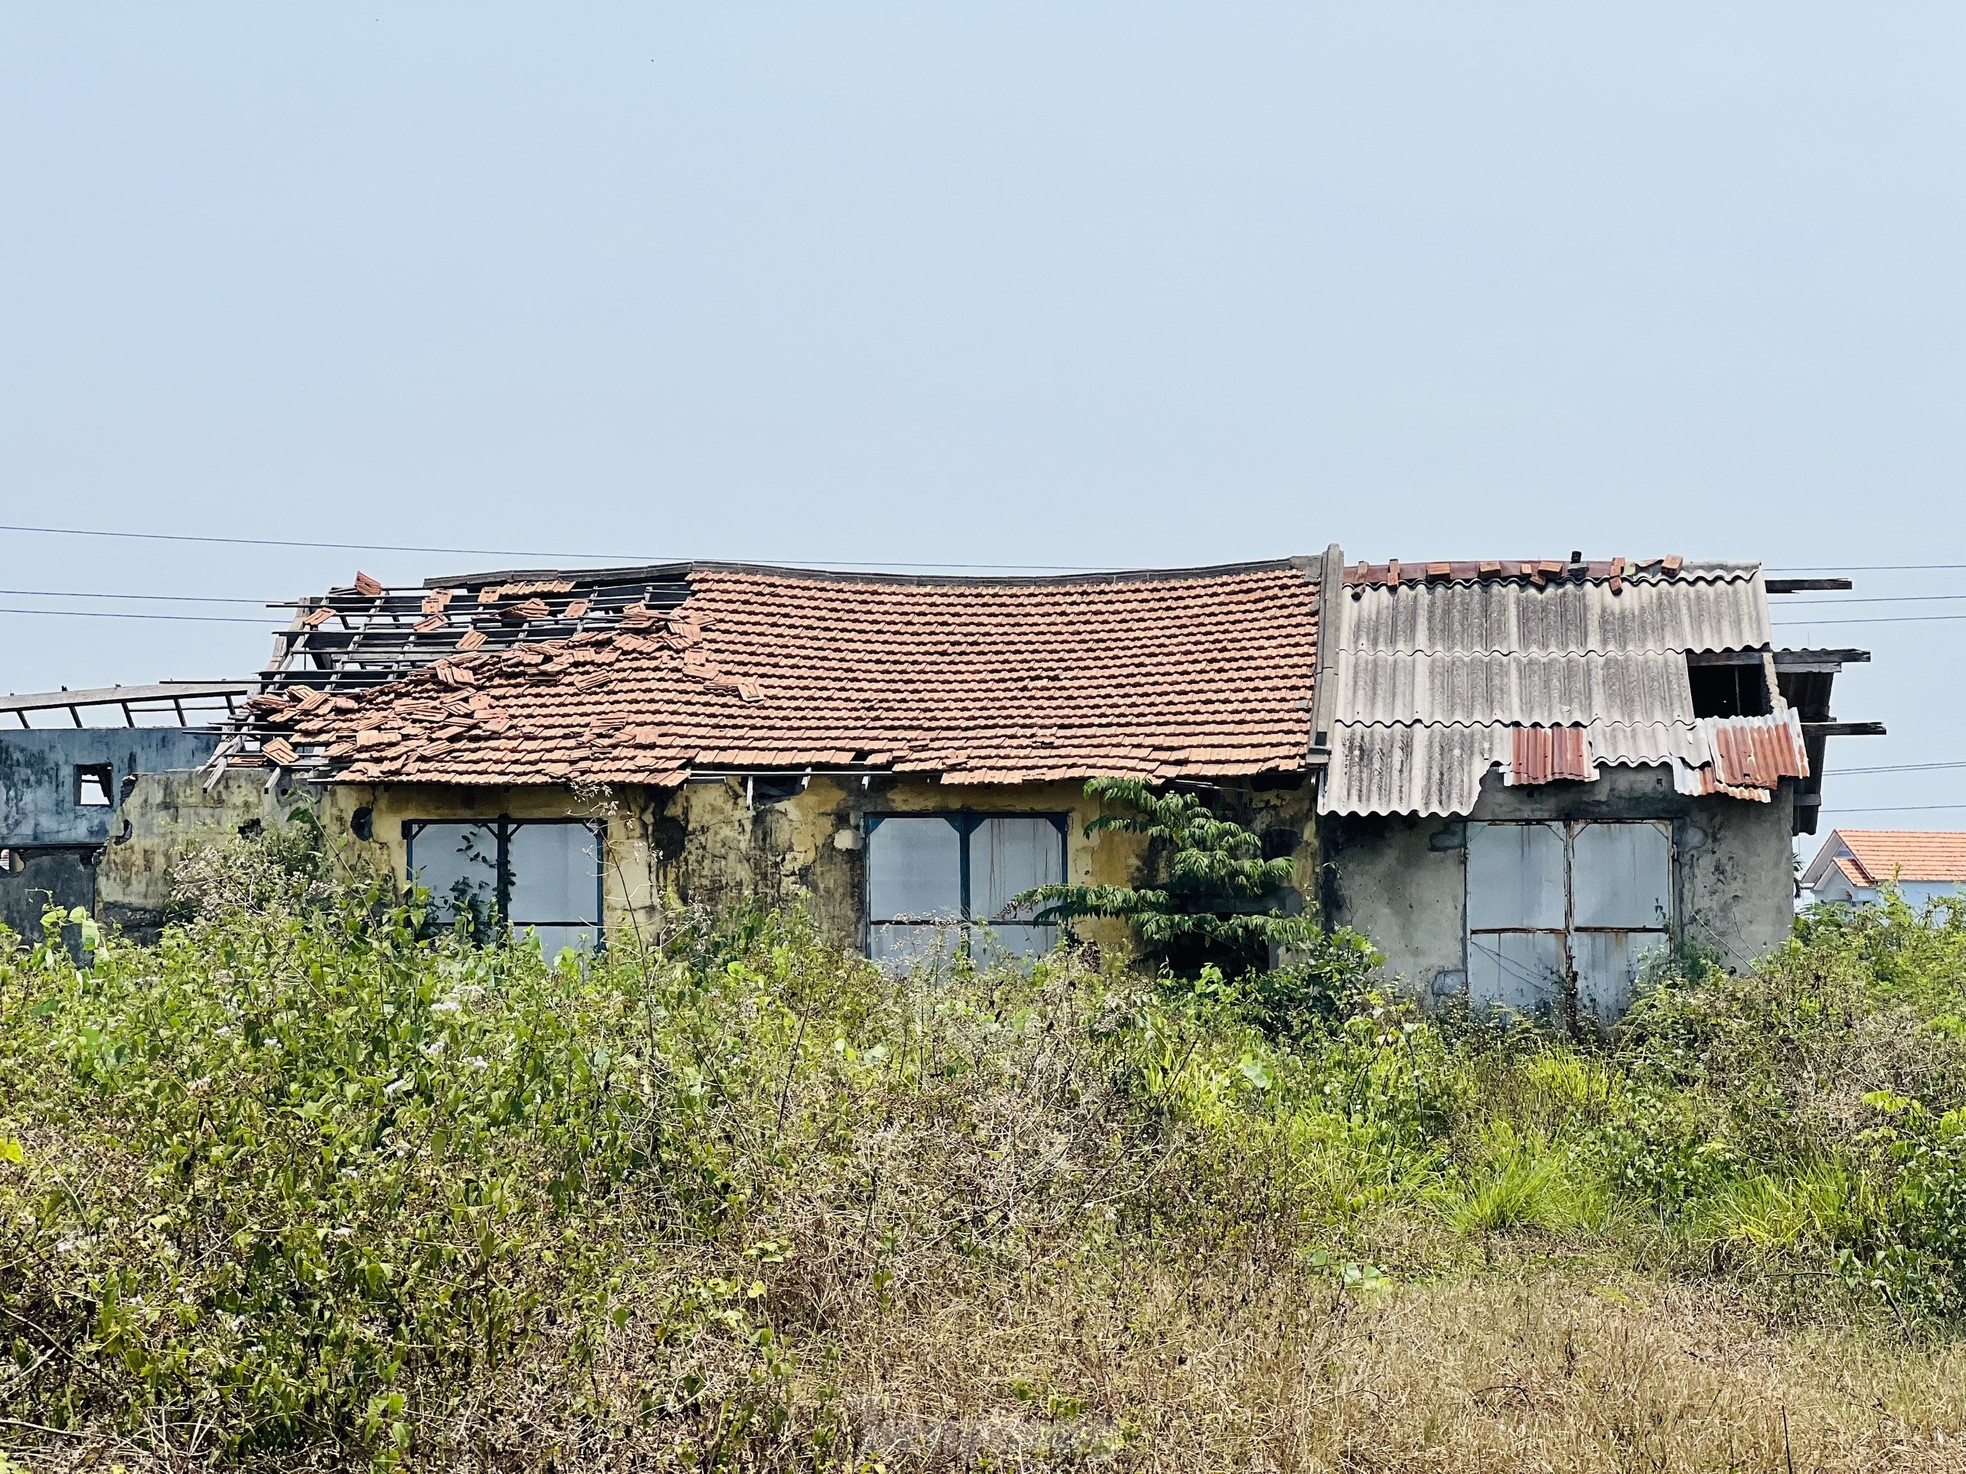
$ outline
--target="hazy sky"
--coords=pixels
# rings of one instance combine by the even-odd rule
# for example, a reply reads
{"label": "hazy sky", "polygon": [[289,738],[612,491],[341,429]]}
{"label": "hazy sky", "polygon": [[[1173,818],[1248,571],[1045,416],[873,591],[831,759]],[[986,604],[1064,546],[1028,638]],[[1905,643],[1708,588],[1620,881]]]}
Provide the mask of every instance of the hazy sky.
{"label": "hazy sky", "polygon": [[[973,5],[517,6],[13,5],[0,10],[0,507],[5,523],[650,557],[1170,566],[1344,548],[1351,558],[1688,554],[1793,565],[1966,564],[1966,7],[1947,5]],[[3,532],[5,609],[113,609],[256,618],[253,607],[54,599],[48,590],[278,599],[367,571],[394,582],[514,559],[206,547]],[[1962,760],[1964,618],[1788,628],[1798,642],[1868,645],[1877,664],[1843,679],[1838,715],[1890,721],[1890,739],[1834,742],[1830,767]],[[267,653],[265,625],[0,613],[0,689],[249,673]],[[1830,779],[1831,822],[1966,828],[1966,810],[1859,815],[1857,807],[1966,802],[1965,769]],[[1966,569],[1859,573],[1856,597],[1953,596],[1944,601],[1795,608],[1788,619],[1966,615]]]}

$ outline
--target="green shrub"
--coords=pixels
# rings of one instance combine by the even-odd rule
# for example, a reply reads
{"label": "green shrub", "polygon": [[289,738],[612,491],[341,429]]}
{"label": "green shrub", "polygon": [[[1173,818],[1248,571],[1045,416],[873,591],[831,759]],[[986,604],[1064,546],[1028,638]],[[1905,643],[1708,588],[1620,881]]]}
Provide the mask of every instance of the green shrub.
{"label": "green shrub", "polygon": [[[1061,954],[1015,970],[898,979],[827,948],[797,916],[678,917],[657,945],[550,969],[533,952],[424,935],[424,912],[380,891],[339,895],[292,871],[280,905],[202,904],[150,948],[101,938],[78,969],[59,934],[0,952],[0,1421],[64,1430],[101,1429],[183,1455],[188,1438],[234,1462],[472,1463],[546,1461],[572,1441],[700,1467],[839,1463],[851,1445],[850,1369],[903,1347],[945,1307],[1107,1303],[1147,1327],[1217,1306],[1325,1304],[1397,1281],[1459,1273],[1473,1236],[1483,1256],[1567,1254],[1731,1281],[1777,1313],[1884,1315],[1897,1334],[1953,1335],[1965,1314],[1966,1091],[1957,978],[1942,915],[1814,922],[1754,976],[1689,966],[1659,980],[1622,1030],[1598,1043],[1421,1011],[1375,990],[1369,952],[1347,939],[1269,975],[1145,980]],[[1837,1306],[1793,1287],[1848,1286]]]}

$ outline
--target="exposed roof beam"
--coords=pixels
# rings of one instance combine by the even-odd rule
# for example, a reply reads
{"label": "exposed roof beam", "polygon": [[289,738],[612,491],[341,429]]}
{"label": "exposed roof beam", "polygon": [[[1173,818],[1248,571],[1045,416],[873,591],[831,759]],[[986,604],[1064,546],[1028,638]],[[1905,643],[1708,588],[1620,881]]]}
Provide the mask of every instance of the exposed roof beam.
{"label": "exposed roof beam", "polygon": [[21,714],[32,711],[63,710],[100,705],[124,707],[127,703],[162,702],[231,695],[249,695],[258,689],[255,682],[176,682],[0,696],[0,711]]}
{"label": "exposed roof beam", "polygon": [[1887,736],[1885,724],[1875,721],[1842,722],[1838,721],[1806,722],[1802,724],[1805,735],[1828,736]]}
{"label": "exposed roof beam", "polygon": [[1708,652],[1690,651],[1686,653],[1686,661],[1689,667],[1746,666],[1759,665],[1763,662],[1765,652],[1758,649]]}
{"label": "exposed roof beam", "polygon": [[1776,595],[1807,591],[1849,591],[1855,586],[1849,578],[1826,577],[1822,578],[1765,578],[1765,589],[1771,595]]}
{"label": "exposed roof beam", "polygon": [[1773,651],[1773,658],[1779,672],[1836,674],[1845,664],[1868,663],[1871,659],[1871,652],[1858,649],[1791,649]]}

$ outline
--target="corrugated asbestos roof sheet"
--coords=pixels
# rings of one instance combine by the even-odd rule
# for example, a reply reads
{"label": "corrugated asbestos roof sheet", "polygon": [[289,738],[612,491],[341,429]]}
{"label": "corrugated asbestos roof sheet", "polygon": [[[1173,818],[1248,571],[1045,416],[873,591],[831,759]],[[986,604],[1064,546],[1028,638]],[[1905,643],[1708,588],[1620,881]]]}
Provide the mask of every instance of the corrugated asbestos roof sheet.
{"label": "corrugated asbestos roof sheet", "polygon": [[1679,791],[1766,800],[1781,777],[1807,775],[1799,720],[1780,703],[1770,717],[1718,720],[1695,717],[1686,654],[1766,649],[1772,637],[1758,564],[1614,561],[1584,564],[1517,562],[1358,565],[1347,571],[1345,596],[1327,602],[1323,634],[1337,650],[1329,712],[1331,753],[1319,803],[1325,812],[1459,814],[1472,810],[1485,775],[1499,767],[1512,785],[1596,775],[1603,765],[1671,765]]}
{"label": "corrugated asbestos roof sheet", "polygon": [[1380,653],[1572,655],[1735,650],[1767,647],[1772,641],[1765,594],[1757,565],[1725,565],[1733,571],[1723,576],[1718,565],[1702,565],[1700,573],[1679,578],[1627,578],[1614,594],[1607,580],[1533,585],[1523,582],[1356,585],[1348,589],[1344,651]]}
{"label": "corrugated asbestos roof sheet", "polygon": [[572,781],[675,784],[693,770],[839,768],[939,775],[946,782],[1011,783],[1117,774],[1151,779],[1303,771],[1309,766],[1311,696],[1318,653],[1318,584],[1306,569],[1289,562],[1158,574],[998,581],[862,578],[697,565],[686,573],[687,595],[669,609],[628,608],[603,631],[447,658],[370,691],[333,695],[299,686],[254,699],[259,721],[349,780],[521,785]]}
{"label": "corrugated asbestos roof sheet", "polygon": [[1336,708],[1347,722],[1373,724],[1416,722],[1456,725],[1521,724],[1640,723],[1691,710],[1690,685],[1684,656],[1670,651],[1599,654],[1514,654],[1447,651],[1394,652],[1352,649],[1341,651],[1336,673]]}

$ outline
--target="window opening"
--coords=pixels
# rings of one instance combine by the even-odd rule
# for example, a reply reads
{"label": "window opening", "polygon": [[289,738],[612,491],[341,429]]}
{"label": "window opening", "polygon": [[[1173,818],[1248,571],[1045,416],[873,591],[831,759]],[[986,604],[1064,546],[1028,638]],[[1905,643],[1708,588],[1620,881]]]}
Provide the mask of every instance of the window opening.
{"label": "window opening", "polygon": [[1765,664],[1761,652],[1729,652],[1709,657],[1696,654],[1687,656],[1689,681],[1695,717],[1722,718],[1769,715],[1772,709]]}
{"label": "window opening", "polygon": [[75,768],[75,803],[82,807],[114,807],[114,788],[113,767],[109,764],[82,764]]}
{"label": "window opening", "polygon": [[1526,1013],[1548,1010],[1572,1020],[1614,1021],[1629,1004],[1633,984],[1646,959],[1666,947],[1673,918],[1671,833],[1669,821],[1545,821],[1470,824],[1466,864],[1466,959],[1470,1004],[1479,1009],[1503,1008]]}
{"label": "window opening", "polygon": [[482,943],[504,933],[534,935],[549,962],[567,949],[590,954],[602,948],[603,847],[600,826],[579,820],[516,821],[504,818],[477,822],[405,821],[406,863],[413,882],[430,892],[433,923],[446,929],[464,919],[470,933]]}
{"label": "window opening", "polygon": [[981,961],[1039,955],[1057,944],[1058,927],[1034,924],[1035,907],[1013,905],[1013,898],[1024,891],[1064,880],[1067,822],[1063,815],[988,815],[956,814],[870,816],[867,826],[867,901],[869,921],[869,955],[884,962],[907,963],[948,950],[961,950]]}

